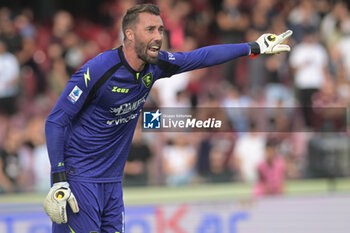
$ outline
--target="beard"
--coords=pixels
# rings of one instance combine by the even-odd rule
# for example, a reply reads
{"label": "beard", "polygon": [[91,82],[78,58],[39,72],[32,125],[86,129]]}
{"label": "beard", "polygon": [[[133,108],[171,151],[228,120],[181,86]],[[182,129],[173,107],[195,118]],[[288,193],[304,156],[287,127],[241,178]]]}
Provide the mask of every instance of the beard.
{"label": "beard", "polygon": [[147,63],[154,64],[156,64],[158,61],[158,55],[156,56],[150,56],[147,52],[149,47],[153,45],[157,45],[157,46],[161,47],[161,42],[155,42],[149,45],[141,41],[136,37],[135,38],[135,46],[134,46],[137,56],[143,61]]}

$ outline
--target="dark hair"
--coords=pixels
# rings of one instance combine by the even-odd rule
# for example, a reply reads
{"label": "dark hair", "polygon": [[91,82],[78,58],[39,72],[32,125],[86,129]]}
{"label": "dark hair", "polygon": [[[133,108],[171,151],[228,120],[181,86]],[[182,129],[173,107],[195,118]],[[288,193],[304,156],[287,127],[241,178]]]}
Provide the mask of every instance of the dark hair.
{"label": "dark hair", "polygon": [[135,25],[135,23],[137,23],[139,19],[139,17],[138,17],[140,13],[149,13],[158,16],[160,15],[160,10],[158,6],[153,4],[140,4],[138,5],[137,5],[128,9],[122,21],[122,29],[124,36],[124,38],[126,38],[126,34],[125,33],[126,29],[127,29]]}
{"label": "dark hair", "polygon": [[268,138],[266,141],[266,142],[265,146],[269,148],[275,148],[277,147],[279,143],[278,139],[274,138]]}

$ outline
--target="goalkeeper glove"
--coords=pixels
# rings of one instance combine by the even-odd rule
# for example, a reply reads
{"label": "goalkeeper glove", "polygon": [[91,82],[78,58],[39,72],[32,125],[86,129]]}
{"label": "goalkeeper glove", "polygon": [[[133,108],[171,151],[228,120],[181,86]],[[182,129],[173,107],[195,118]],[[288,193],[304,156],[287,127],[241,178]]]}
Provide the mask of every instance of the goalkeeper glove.
{"label": "goalkeeper glove", "polygon": [[293,32],[291,30],[287,30],[287,31],[279,35],[268,33],[261,35],[255,42],[251,42],[247,43],[250,45],[251,51],[251,55],[250,53],[251,58],[255,58],[261,54],[277,54],[283,52],[288,52],[290,51],[290,47],[286,44],[282,44],[285,40],[291,36]]}
{"label": "goalkeeper glove", "polygon": [[[79,209],[78,204],[74,195],[71,191],[69,187],[69,184],[65,181],[61,182],[54,183],[47,196],[45,199],[44,203],[44,207],[46,214],[50,217],[52,221],[58,223],[56,224],[67,223],[67,219],[66,206],[67,202],[68,202],[71,208],[74,213],[78,213]],[[56,174],[53,174],[53,181],[54,179],[54,175]],[[65,173],[64,176],[66,176]]]}

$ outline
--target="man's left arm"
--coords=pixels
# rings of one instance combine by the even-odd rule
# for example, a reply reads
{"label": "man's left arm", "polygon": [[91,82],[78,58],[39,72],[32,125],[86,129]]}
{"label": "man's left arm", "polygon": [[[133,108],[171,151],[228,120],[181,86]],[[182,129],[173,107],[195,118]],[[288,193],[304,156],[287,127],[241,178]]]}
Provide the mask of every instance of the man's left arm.
{"label": "man's left arm", "polygon": [[203,68],[224,63],[228,61],[242,56],[246,56],[250,54],[250,47],[248,43],[243,43],[239,44],[229,44],[215,45],[204,47],[188,52],[182,52],[174,53],[175,61],[178,60],[179,68],[175,74],[197,69]]}
{"label": "man's left arm", "polygon": [[290,52],[290,47],[282,43],[292,35],[292,31],[289,30],[279,36],[269,33],[264,34],[258,38],[258,40],[253,42],[237,44],[229,44],[215,45],[204,47],[188,52],[179,52],[175,53],[163,52],[159,60],[158,65],[163,71],[162,77],[164,77],[188,71],[207,67],[224,63],[230,60],[243,56],[251,55],[251,59],[262,54],[276,54],[282,52]]}

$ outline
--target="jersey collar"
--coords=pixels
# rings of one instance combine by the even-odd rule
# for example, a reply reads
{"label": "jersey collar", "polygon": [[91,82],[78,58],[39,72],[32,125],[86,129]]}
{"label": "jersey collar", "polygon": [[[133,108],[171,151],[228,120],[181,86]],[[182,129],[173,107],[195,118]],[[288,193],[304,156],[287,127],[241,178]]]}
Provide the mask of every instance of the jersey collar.
{"label": "jersey collar", "polygon": [[118,47],[118,52],[120,59],[122,63],[133,75],[135,82],[135,83],[139,83],[141,79],[140,78],[141,72],[136,72],[129,64],[125,58],[124,54],[122,50],[122,46]]}

